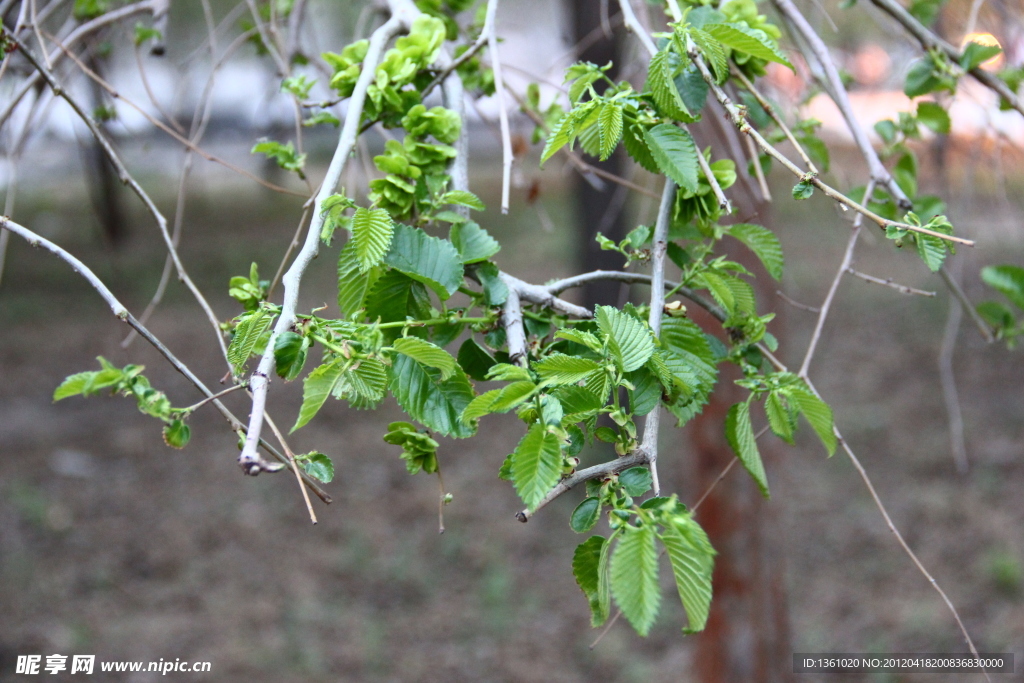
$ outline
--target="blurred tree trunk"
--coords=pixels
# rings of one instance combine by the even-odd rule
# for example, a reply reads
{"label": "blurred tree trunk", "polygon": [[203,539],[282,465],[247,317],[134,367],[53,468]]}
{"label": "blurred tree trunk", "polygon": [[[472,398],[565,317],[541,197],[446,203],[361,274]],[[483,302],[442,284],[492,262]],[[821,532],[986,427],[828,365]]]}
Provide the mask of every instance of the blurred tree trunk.
{"label": "blurred tree trunk", "polygon": [[[625,198],[619,187],[593,176],[585,179],[576,173],[574,193],[578,219],[579,248],[577,252],[577,271],[599,269],[620,270],[622,265],[621,256],[614,252],[601,250],[594,238],[599,231],[615,241],[623,240],[626,232],[621,208]],[[602,30],[601,11],[602,3],[598,0],[570,0],[569,7],[574,24],[573,37],[576,44],[585,41],[591,43],[576,55],[577,61],[587,61],[602,66],[611,62],[615,64],[608,75],[614,80],[617,74],[621,53],[616,33],[606,36]],[[613,282],[591,282],[583,290],[584,303],[590,307],[598,303],[616,305],[623,285]],[[624,166],[621,154],[617,152],[604,162],[588,159],[588,163],[619,176]],[[601,91],[604,87],[598,83],[594,87]]]}
{"label": "blurred tree trunk", "polygon": [[[737,464],[703,501],[696,515],[718,551],[713,582],[714,597],[706,630],[696,636],[695,672],[700,683],[774,683],[793,680],[790,634],[783,551],[778,517],[779,501],[767,502],[743,468]],[[726,441],[723,427],[729,406],[744,399],[746,392],[733,383],[741,377],[738,367],[727,365],[708,406],[693,422],[690,435],[694,461],[691,495],[702,496],[736,456]],[[702,122],[689,126],[700,147],[722,150],[716,157],[746,158],[744,142],[726,121],[716,103],[709,102]],[[744,167],[738,167],[739,181],[727,192],[736,209],[732,222],[755,222],[771,227],[770,205]],[[754,285],[761,307],[777,310],[779,314],[771,328],[776,335],[782,327],[775,291],[775,283],[749,251],[737,245],[732,239],[723,244],[732,257],[757,275]],[[758,442],[769,476],[780,469],[773,437],[769,435]],[[689,307],[696,322],[706,329],[713,330],[720,324],[696,306]]]}

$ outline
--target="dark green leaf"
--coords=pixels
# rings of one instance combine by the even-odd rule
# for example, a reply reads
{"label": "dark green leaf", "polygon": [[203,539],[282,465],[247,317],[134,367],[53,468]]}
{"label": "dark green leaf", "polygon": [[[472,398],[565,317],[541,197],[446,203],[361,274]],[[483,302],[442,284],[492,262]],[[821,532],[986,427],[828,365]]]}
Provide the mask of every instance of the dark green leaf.
{"label": "dark green leaf", "polygon": [[468,376],[475,380],[482,381],[486,380],[486,375],[495,363],[494,358],[478,343],[471,338],[463,342],[459,349],[457,357],[458,362]]}
{"label": "dark green leaf", "polygon": [[485,302],[488,306],[498,306],[502,304],[507,300],[508,294],[508,287],[504,280],[501,278],[499,268],[492,262],[484,262],[476,266],[476,274],[484,288]]}
{"label": "dark green leaf", "polygon": [[448,353],[436,345],[417,337],[403,337],[393,341],[393,346],[397,352],[413,359],[425,366],[438,369],[442,381],[450,378],[455,372],[458,366],[455,359]]}
{"label": "dark green leaf", "polygon": [[810,198],[813,194],[814,190],[814,186],[810,181],[802,180],[793,187],[792,194],[793,197],[798,200],[802,200]]}
{"label": "dark green leaf", "polygon": [[274,352],[276,371],[278,375],[288,381],[295,379],[302,371],[306,359],[309,339],[293,332],[287,331],[278,335],[275,341]]}
{"label": "dark green leaf", "polygon": [[690,134],[670,124],[659,124],[645,132],[645,140],[659,169],[682,188],[692,192],[697,192],[699,170],[696,146]]}
{"label": "dark green leaf", "polygon": [[959,66],[968,71],[975,69],[987,61],[999,55],[1002,51],[1001,47],[994,45],[984,45],[974,42],[969,42],[963,51]]}
{"label": "dark green leaf", "polygon": [[940,134],[949,134],[951,127],[951,121],[948,112],[940,105],[934,102],[922,101],[918,103],[916,116],[919,122],[927,127],[934,132]]}
{"label": "dark green leaf", "polygon": [[777,237],[768,229],[758,225],[743,223],[728,226],[729,234],[743,243],[755,253],[771,276],[777,280],[781,279],[783,273],[784,259],[780,243]]}
{"label": "dark green leaf", "polygon": [[[600,500],[595,497],[588,497],[581,502],[574,510],[570,519],[570,526],[577,533],[584,533],[593,528],[599,519],[601,510]],[[597,555],[596,553],[594,558],[595,578],[595,593],[596,591],[596,575]]]}
{"label": "dark green leaf", "polygon": [[631,497],[639,497],[645,494],[652,487],[652,476],[650,470],[645,467],[635,467],[626,470],[619,475],[619,482]]}
{"label": "dark green leaf", "polygon": [[462,259],[451,242],[430,236],[421,230],[401,224],[396,224],[391,248],[385,257],[385,263],[413,279],[423,283],[430,288],[443,300],[448,299],[462,283],[463,275]]}
{"label": "dark green leaf", "polygon": [[497,254],[500,249],[499,243],[474,221],[452,224],[449,233],[449,239],[460,254],[463,263],[474,263],[486,260]]}
{"label": "dark green leaf", "polygon": [[598,595],[599,589],[599,570],[602,553],[606,545],[605,539],[600,536],[592,536],[575,548],[573,559],[573,573],[577,583],[587,598],[592,612],[592,623],[596,626],[604,622],[608,615],[607,603],[602,611],[601,603]]}
{"label": "dark green leaf", "polygon": [[465,375],[460,369],[456,368],[454,374],[446,380],[441,380],[441,372],[434,368],[424,366],[408,356],[398,354],[388,372],[391,390],[402,409],[413,418],[441,435],[465,438],[472,435],[476,429],[458,419],[473,398],[473,389]]}
{"label": "dark green leaf", "polygon": [[301,462],[302,469],[310,476],[324,483],[328,483],[332,481],[334,477],[335,471],[333,463],[329,457],[322,453],[318,452],[312,452],[307,454],[295,457]]}
{"label": "dark green leaf", "polygon": [[743,52],[767,61],[776,62],[793,69],[794,67],[779,50],[772,39],[764,32],[758,29],[753,29],[745,25],[736,23],[707,24],[702,29],[726,46],[736,51]]}

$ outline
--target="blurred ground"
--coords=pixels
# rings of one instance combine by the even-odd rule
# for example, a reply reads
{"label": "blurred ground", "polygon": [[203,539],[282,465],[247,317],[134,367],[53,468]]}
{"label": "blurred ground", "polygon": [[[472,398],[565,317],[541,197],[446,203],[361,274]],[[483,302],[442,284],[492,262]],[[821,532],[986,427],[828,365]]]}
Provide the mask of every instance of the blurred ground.
{"label": "blurred ground", "polygon": [[[577,541],[566,521],[579,496],[567,494],[526,526],[513,521],[518,499],[494,474],[522,431],[510,416],[488,418],[480,436],[467,442],[445,442],[441,455],[447,489],[456,497],[446,511],[446,534],[437,536],[435,480],[407,475],[395,448],[381,442],[386,423],[400,414],[391,403],[377,413],[359,413],[332,403],[293,439],[297,450],[321,449],[333,456],[340,476],[328,488],[337,502],[319,507],[320,525],[312,528],[290,475],[243,478],[235,465],[235,439],[212,409],[193,416],[193,442],[181,453],[162,446],[158,424],[120,398],[96,397],[51,404],[52,390],[66,375],[93,367],[98,354],[117,364],[146,363],[148,376],[180,406],[196,401],[197,395],[141,341],[125,351],[118,346],[126,330],[64,264],[14,242],[0,301],[0,680],[25,680],[11,675],[17,654],[95,653],[99,659],[212,661],[212,674],[180,674],[167,680],[268,681],[683,681],[695,653],[680,634],[683,612],[668,592],[658,624],[646,640],[619,623],[592,653],[587,605],[571,577],[570,558]],[[872,231],[861,242],[857,268],[940,293],[937,299],[913,298],[851,278],[843,283],[811,373],[906,538],[954,601],[981,651],[1013,651],[1024,660],[1024,480],[1021,353],[985,345],[965,320],[955,359],[972,466],[969,476],[955,475],[935,360],[949,302],[941,286],[912,253],[898,252]],[[965,651],[949,612],[894,541],[852,467],[841,453],[827,460],[817,443],[805,435],[769,474],[782,525],[796,651],[891,652]],[[224,320],[236,313],[226,280],[257,259],[268,278],[293,230],[299,202],[249,194],[231,184],[192,201],[182,255]],[[101,249],[81,187],[23,190],[16,217],[84,257],[134,312],[143,310],[163,259],[152,226],[140,215],[130,243],[116,254]],[[829,204],[816,198],[800,204],[781,200],[778,219],[789,265],[782,288],[791,298],[817,306],[840,259],[848,231]],[[953,221],[981,245],[963,255],[968,292],[975,301],[987,296],[976,279],[981,264],[1024,261],[1020,206],[1011,206],[992,179],[979,178],[979,195],[954,203]],[[570,273],[570,238],[547,230],[521,196],[510,218],[486,213],[486,224],[503,242],[500,264],[537,282]],[[223,375],[210,331],[180,285],[172,287],[150,327],[210,384]],[[684,502],[701,495],[688,487],[686,439],[667,435],[662,476],[681,486]],[[792,308],[785,313],[783,360],[798,364],[815,316]],[[303,290],[307,307],[332,301],[332,249],[323,252]],[[543,210],[556,226],[570,215],[556,169],[544,175]],[[273,413],[282,424],[293,420],[301,388],[275,383]],[[496,207],[494,179],[474,174],[474,186]],[[245,402],[232,394],[227,403],[243,417]],[[953,187],[962,192],[975,179],[956,175]]]}

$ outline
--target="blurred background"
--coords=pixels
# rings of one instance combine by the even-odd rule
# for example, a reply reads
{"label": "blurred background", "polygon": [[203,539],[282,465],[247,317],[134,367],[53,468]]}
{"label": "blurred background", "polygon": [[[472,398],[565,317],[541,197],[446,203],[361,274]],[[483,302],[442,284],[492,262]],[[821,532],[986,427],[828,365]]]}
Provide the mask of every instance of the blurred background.
{"label": "blurred background", "polygon": [[[773,497],[764,502],[738,467],[726,477],[697,514],[721,555],[715,579],[715,612],[704,635],[682,637],[685,619],[665,570],[662,616],[646,640],[621,621],[594,648],[587,604],[570,574],[576,537],[567,518],[583,494],[566,494],[524,526],[514,520],[519,499],[495,473],[522,433],[514,416],[491,416],[471,441],[443,441],[440,457],[452,501],[438,536],[434,479],[408,475],[396,449],[380,440],[388,423],[402,415],[392,401],[370,414],[332,402],[291,440],[296,451],[322,450],[334,459],[338,474],[312,527],[291,475],[243,478],[236,465],[235,437],[211,408],[192,416],[193,441],[181,452],[163,446],[159,425],[124,399],[100,396],[51,404],[53,389],[69,374],[93,368],[98,354],[119,365],[137,362],[177,406],[199,398],[144,342],[121,347],[127,329],[65,264],[14,239],[8,247],[0,291],[0,680],[12,680],[18,654],[92,653],[102,660],[210,660],[213,673],[177,677],[224,681],[790,681],[791,652],[966,652],[965,643],[940,597],[901,551],[852,465],[841,452],[829,460],[805,427],[795,449],[778,442],[763,445]],[[810,373],[905,538],[949,595],[980,651],[1024,653],[1024,429],[1020,354],[985,342],[968,320],[961,325],[945,288],[920,262],[871,230],[860,238],[856,269],[938,294],[914,297],[851,277],[841,285]],[[0,131],[8,162],[0,170],[11,217],[82,257],[134,313],[144,310],[159,282],[165,254],[157,230],[134,196],[112,183],[87,134],[61,103],[44,103],[19,147],[27,102]],[[540,170],[528,118],[513,116],[516,150],[511,215],[499,215],[500,150],[492,97],[470,105],[471,186],[491,208],[480,220],[501,242],[500,267],[534,283],[620,262],[590,248],[594,231],[612,235],[653,219],[656,199],[623,193],[557,158]],[[958,233],[978,241],[951,263],[972,302],[999,298],[977,276],[984,264],[1024,262],[1024,118],[996,111],[995,102],[966,82],[951,104],[952,134],[917,142],[922,191],[943,196]],[[270,278],[296,228],[303,198],[273,193],[223,167],[196,157],[183,187],[181,257],[223,321],[238,314],[226,284],[255,261]],[[759,309],[780,312],[769,328],[781,341],[780,359],[798,366],[817,316],[782,299],[819,307],[842,257],[850,225],[830,201],[789,199],[793,179],[777,169],[767,179],[777,201],[768,208],[749,178],[736,185],[742,220],[767,224],[779,233],[788,260],[783,282],[763,284]],[[621,77],[644,80],[614,4],[602,22],[601,3],[505,0],[497,18],[510,90],[541,82],[542,105],[559,96],[563,68],[577,57],[626,65]],[[248,153],[257,137],[294,141],[293,113],[270,63],[244,44],[218,70],[203,148],[268,181],[302,192],[303,183]],[[93,55],[100,70],[123,95],[164,121],[170,115],[187,128],[211,71],[202,12],[192,3],[173,4],[164,57],[131,54],[129,26],[101,36],[127,49]],[[914,108],[900,90],[917,47],[863,3],[848,10],[828,1],[802,5],[851,79],[851,97],[865,124]],[[174,216],[184,156],[181,147],[121,102],[112,102],[79,78],[80,95],[118,113],[106,126],[128,166],[169,216]],[[729,461],[713,405],[706,419],[663,435],[662,485],[692,505]],[[224,375],[212,331],[186,290],[173,279],[148,326],[209,385]],[[832,151],[831,180],[842,189],[862,184],[867,172],[833,108],[811,89],[801,64],[795,76],[772,71],[769,90],[784,109],[819,118]],[[1014,1],[950,1],[941,7],[935,28],[956,44],[969,32],[992,34],[1004,46],[1006,65],[1024,60],[1024,25]],[[313,2],[306,36],[312,53],[340,48],[378,21],[358,4]],[[334,303],[336,247],[322,250],[304,282],[302,309]],[[958,469],[941,375],[944,366],[956,381],[968,469]],[[322,178],[337,131],[323,125],[304,132],[310,179]],[[383,137],[372,131],[341,184],[361,189]],[[246,14],[226,2],[210,3],[224,52]],[[271,410],[285,424],[299,409],[301,385],[275,382]],[[617,287],[573,293],[581,301],[619,302],[632,293]],[[657,179],[614,158],[609,168],[656,192]],[[0,106],[21,78],[14,70],[0,80]],[[584,464],[611,457],[597,445],[584,453]],[[239,416],[248,408],[234,393],[224,399]],[[871,681],[911,680],[878,674]]]}

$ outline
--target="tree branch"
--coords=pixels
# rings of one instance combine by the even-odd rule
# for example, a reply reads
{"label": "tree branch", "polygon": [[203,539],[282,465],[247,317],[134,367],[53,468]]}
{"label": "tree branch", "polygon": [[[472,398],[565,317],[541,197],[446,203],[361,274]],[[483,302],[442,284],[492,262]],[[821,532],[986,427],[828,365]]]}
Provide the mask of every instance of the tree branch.
{"label": "tree branch", "polygon": [[[64,249],[4,216],[0,216],[0,228],[24,238],[32,247],[42,247],[70,265],[74,271],[82,276],[107,304],[114,315],[137,331],[146,340],[180,373],[202,393],[218,410],[234,431],[244,431],[245,427],[241,422],[194,373],[171,352],[165,345],[131,314],[98,277],[82,262]],[[264,440],[260,440],[259,445],[283,464],[277,465],[263,462],[264,469],[268,471],[278,471],[288,462],[287,458]],[[329,504],[333,499],[307,476],[303,476],[304,482],[322,501]]]}
{"label": "tree branch", "polygon": [[511,276],[502,273],[501,278],[507,286],[508,294],[502,310],[502,323],[505,329],[509,356],[512,363],[521,367],[528,367],[528,354],[527,341],[524,326],[519,293],[515,285],[511,280]]}
{"label": "tree branch", "polygon": [[[904,27],[910,34],[914,36],[925,50],[937,50],[942,52],[953,62],[959,64],[963,54],[953,46],[923,25],[904,8],[893,0],[870,0],[874,5],[889,15]],[[997,76],[978,66],[968,71],[974,78],[994,92],[1007,102],[1012,108],[1024,115],[1024,102]]]}
{"label": "tree branch", "polygon": [[826,85],[833,100],[839,109],[854,139],[856,145],[867,163],[871,177],[879,185],[884,186],[897,201],[900,207],[906,210],[912,209],[912,203],[882,163],[868,138],[867,134],[856,118],[845,87],[824,42],[791,0],[771,0],[779,12],[787,18],[808,44],[809,48],[821,66],[827,81]]}
{"label": "tree branch", "polygon": [[897,283],[890,278],[882,279],[856,270],[850,267],[846,272],[865,281],[878,284],[889,287],[904,294],[931,297],[935,297],[937,292],[921,290]]}
{"label": "tree branch", "polygon": [[283,278],[284,298],[280,314],[264,353],[250,381],[253,403],[246,440],[238,462],[247,474],[258,475],[262,468],[256,449],[263,422],[270,374],[274,363],[273,349],[276,338],[282,333],[289,330],[294,323],[301,280],[308,265],[318,252],[321,229],[325,219],[321,205],[334,192],[357,137],[367,90],[373,80],[386,44],[405,27],[410,24],[415,15],[404,6],[400,9],[395,9],[390,19],[373,33],[363,65],[351,97],[345,122],[333,157],[315,200],[313,215],[305,241],[295,260]]}

